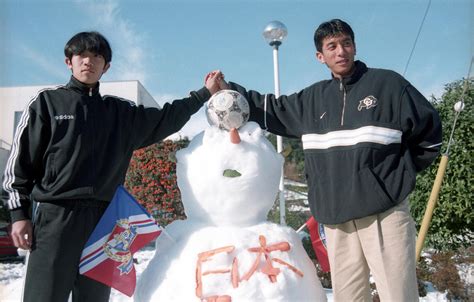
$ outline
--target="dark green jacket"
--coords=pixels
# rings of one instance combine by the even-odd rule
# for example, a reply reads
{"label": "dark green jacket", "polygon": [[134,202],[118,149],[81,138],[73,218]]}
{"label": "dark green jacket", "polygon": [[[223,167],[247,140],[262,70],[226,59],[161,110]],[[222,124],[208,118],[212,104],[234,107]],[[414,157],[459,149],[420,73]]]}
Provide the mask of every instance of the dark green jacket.
{"label": "dark green jacket", "polygon": [[336,224],[382,212],[403,201],[415,186],[416,173],[429,166],[438,155],[441,145],[441,123],[437,112],[427,100],[405,79],[393,71],[369,68],[363,63],[357,60],[355,72],[349,77],[342,80],[334,78],[316,83],[294,94],[277,98],[271,94],[263,95],[255,91],[247,91],[239,85],[231,83],[231,88],[241,92],[249,101],[251,112],[250,119],[258,122],[261,126],[278,135],[301,138],[303,144],[306,175],[309,190],[308,197],[312,213],[319,222],[327,224]]}

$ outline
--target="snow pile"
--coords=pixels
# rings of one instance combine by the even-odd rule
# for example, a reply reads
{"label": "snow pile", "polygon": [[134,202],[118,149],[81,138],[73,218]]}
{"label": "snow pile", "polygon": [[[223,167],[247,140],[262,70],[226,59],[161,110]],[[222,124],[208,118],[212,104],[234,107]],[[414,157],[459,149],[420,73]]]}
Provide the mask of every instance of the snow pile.
{"label": "snow pile", "polygon": [[326,301],[326,294],[317,277],[315,268],[302,246],[300,238],[293,229],[265,221],[274,202],[282,170],[283,159],[263,135],[259,125],[249,122],[239,130],[239,143],[232,142],[228,131],[212,127],[194,138],[188,147],[177,153],[178,164],[177,168],[178,182],[188,220],[172,222],[166,229],[166,234],[159,237],[156,244],[156,253],[139,279],[135,297],[137,301],[199,301],[213,297],[229,297],[234,301]]}

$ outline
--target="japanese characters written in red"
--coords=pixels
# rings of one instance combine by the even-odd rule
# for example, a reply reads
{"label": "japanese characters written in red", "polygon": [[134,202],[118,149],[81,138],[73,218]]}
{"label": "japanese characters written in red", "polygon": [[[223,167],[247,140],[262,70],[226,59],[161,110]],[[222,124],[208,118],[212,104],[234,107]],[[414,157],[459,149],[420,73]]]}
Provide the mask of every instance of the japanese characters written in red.
{"label": "japanese characters written in red", "polygon": [[[226,246],[199,253],[196,265],[196,296],[202,300],[200,301],[213,302],[228,302],[232,301],[231,296],[227,295],[216,295],[204,297],[203,294],[203,277],[212,274],[221,274],[230,273],[231,277],[231,281],[233,288],[237,288],[240,282],[244,280],[247,281],[251,278],[254,273],[258,271],[268,276],[268,277],[272,283],[277,282],[277,277],[280,273],[281,269],[273,266],[273,262],[279,263],[280,265],[285,266],[300,277],[303,277],[303,272],[290,264],[278,258],[272,258],[270,254],[271,252],[276,251],[288,252],[291,248],[288,242],[285,241],[267,245],[266,239],[263,235],[259,235],[259,245],[261,246],[248,248],[247,251],[256,254],[256,258],[251,267],[242,277],[239,276],[238,265],[238,258],[234,256],[230,268],[203,271],[202,266],[203,262],[211,261],[214,255],[221,253],[226,253],[230,254],[234,252],[236,246]],[[264,264],[260,265],[262,255],[264,258]]]}

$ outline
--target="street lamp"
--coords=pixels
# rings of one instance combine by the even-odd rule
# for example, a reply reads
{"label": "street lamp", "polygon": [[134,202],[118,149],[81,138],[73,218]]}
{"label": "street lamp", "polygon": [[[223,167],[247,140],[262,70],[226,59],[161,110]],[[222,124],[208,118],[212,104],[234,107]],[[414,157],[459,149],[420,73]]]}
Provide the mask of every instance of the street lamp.
{"label": "street lamp", "polygon": [[[278,49],[281,44],[286,37],[288,32],[286,26],[282,22],[278,21],[273,21],[268,23],[263,32],[263,35],[265,39],[273,49],[274,77],[275,96],[277,99],[280,95],[279,75],[278,54]],[[281,225],[286,225],[285,203],[284,188],[284,171],[282,167],[282,172],[279,187],[280,222]],[[283,149],[282,145],[283,145],[281,136],[277,136],[277,152],[281,154]]]}

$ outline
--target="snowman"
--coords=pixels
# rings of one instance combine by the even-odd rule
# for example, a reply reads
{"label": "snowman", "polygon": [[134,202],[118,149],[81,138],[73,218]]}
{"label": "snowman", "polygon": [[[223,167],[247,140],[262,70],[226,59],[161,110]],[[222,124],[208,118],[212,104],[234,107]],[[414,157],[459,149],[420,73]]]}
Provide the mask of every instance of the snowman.
{"label": "snowman", "polygon": [[248,122],[248,106],[243,96],[233,91],[224,90],[214,95],[208,103],[208,116],[211,126],[194,138],[188,147],[177,152],[177,178],[187,219],[172,222],[157,240],[155,254],[138,281],[134,301],[326,301],[326,295],[317,277],[315,267],[307,255],[296,232],[290,228],[265,221],[275,200],[282,171],[283,158],[265,137],[257,123]]}

